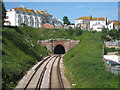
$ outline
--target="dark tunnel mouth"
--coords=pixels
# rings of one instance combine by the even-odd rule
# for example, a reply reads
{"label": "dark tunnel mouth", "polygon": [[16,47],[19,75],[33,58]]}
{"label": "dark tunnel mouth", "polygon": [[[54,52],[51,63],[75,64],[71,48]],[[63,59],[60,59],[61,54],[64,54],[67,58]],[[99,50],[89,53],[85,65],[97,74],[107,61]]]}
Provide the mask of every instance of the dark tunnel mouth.
{"label": "dark tunnel mouth", "polygon": [[65,48],[61,45],[57,45],[54,50],[54,54],[65,54]]}

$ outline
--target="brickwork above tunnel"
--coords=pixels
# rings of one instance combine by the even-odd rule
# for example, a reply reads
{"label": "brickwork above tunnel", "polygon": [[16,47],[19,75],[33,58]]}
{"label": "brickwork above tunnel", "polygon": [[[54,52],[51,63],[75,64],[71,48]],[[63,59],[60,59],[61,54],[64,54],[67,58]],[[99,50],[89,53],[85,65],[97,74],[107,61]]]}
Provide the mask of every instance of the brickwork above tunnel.
{"label": "brickwork above tunnel", "polygon": [[75,47],[80,41],[78,40],[62,39],[51,39],[47,40],[38,40],[38,44],[39,43],[44,46],[49,50],[54,51],[54,50],[57,45],[61,45],[65,48],[65,52],[66,52],[71,49]]}

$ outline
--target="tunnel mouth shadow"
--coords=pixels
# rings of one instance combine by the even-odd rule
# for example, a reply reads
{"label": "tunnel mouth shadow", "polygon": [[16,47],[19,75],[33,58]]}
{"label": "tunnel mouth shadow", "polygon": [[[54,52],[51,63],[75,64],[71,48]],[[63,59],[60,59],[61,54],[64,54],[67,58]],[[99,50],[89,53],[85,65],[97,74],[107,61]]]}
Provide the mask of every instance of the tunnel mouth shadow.
{"label": "tunnel mouth shadow", "polygon": [[60,44],[56,46],[54,50],[54,54],[65,54],[65,48],[61,45]]}

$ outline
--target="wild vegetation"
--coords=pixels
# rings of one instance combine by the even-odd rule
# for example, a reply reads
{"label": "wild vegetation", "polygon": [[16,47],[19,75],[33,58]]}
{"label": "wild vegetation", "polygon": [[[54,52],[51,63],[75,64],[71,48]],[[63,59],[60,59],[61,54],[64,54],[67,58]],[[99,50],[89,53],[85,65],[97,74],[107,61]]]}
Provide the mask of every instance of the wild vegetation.
{"label": "wild vegetation", "polygon": [[[2,84],[3,82],[3,88],[11,88],[15,87],[15,86],[21,78],[25,75],[27,70],[31,68],[36,62],[41,60],[44,56],[48,55],[49,51],[47,51],[44,47],[37,43],[38,40],[52,39],[59,38],[63,38],[67,39],[67,38],[71,39],[74,34],[69,34],[68,30],[56,29],[42,29],[27,27],[3,27],[2,30],[3,35],[2,42],[3,49],[2,50],[2,73],[3,79]],[[75,32],[78,32],[78,30],[75,30]],[[78,34],[77,35],[78,37]]]}
{"label": "wild vegetation", "polygon": [[116,52],[120,51],[120,50],[118,50],[115,48],[109,48],[105,47],[104,50],[104,54],[107,55],[107,53],[112,52]]}
{"label": "wild vegetation", "polygon": [[[120,40],[120,28],[119,30],[113,29],[111,30],[106,29],[102,30],[101,36],[104,41],[113,41]],[[105,45],[104,47],[104,52],[105,56],[108,52],[118,52],[118,54],[120,50],[115,48],[107,48]]]}
{"label": "wild vegetation", "polygon": [[75,85],[72,87],[79,88],[118,88],[118,76],[116,75],[114,75],[109,72],[107,72],[103,61],[103,40],[101,38],[101,32],[83,32],[81,36],[75,38],[80,40],[80,43],[74,48],[70,50],[65,54],[64,59],[64,64],[66,68],[66,75],[69,79],[72,84]]}
{"label": "wild vegetation", "polygon": [[103,31],[102,29],[102,34],[101,35],[104,41],[116,40],[120,40],[120,28],[119,30],[113,29],[112,30],[104,29]]}
{"label": "wild vegetation", "polygon": [[101,38],[101,33],[95,32],[81,31],[77,29],[67,29],[69,30],[61,29],[43,29],[27,27],[3,27],[3,36],[2,41],[3,41],[2,45],[3,47],[2,51],[3,57],[2,55],[3,62],[2,60],[3,65],[2,70],[3,79],[2,83],[4,88],[11,88],[15,87],[18,82],[26,73],[26,71],[30,69],[35,63],[39,61],[50,52],[45,49],[44,47],[37,43],[37,40],[53,39],[58,38],[71,39],[80,40],[80,43],[74,48],[67,52],[65,56],[64,57],[64,62],[66,69],[66,74],[69,78],[70,82],[73,83],[78,84],[74,87],[84,88],[88,88],[86,87],[92,88],[101,87],[110,87],[112,88],[117,87],[117,76],[112,74],[108,72],[106,72],[104,64],[102,60],[102,53],[103,41]]}

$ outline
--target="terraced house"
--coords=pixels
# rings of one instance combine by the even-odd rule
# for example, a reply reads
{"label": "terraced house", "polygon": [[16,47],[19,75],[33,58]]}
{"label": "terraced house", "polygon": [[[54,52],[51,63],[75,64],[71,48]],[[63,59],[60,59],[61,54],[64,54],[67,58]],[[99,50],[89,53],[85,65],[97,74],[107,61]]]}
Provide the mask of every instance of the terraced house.
{"label": "terraced house", "polygon": [[100,31],[104,28],[107,28],[107,18],[106,17],[104,18],[105,17],[96,18],[92,18],[92,16],[87,16],[89,17],[81,17],[76,19],[75,22],[75,27],[77,27],[83,30],[93,30]]}
{"label": "terraced house", "polygon": [[114,21],[108,21],[108,27],[110,30],[115,28],[115,29],[119,30],[117,29],[120,29],[120,21],[112,20]]}
{"label": "terraced house", "polygon": [[21,26],[24,22],[24,25],[32,27],[36,27],[36,28],[40,27],[44,24],[47,23],[52,24],[52,15],[48,14],[47,11],[41,11],[30,9],[19,7],[15,8],[12,9],[7,11],[6,13],[6,17],[4,25],[9,26]]}
{"label": "terraced house", "polygon": [[115,20],[111,21],[109,21],[107,17],[102,17],[92,18],[92,16],[88,16],[90,17],[80,17],[76,19],[75,20],[75,27],[78,28],[79,28],[83,30],[88,30],[101,31],[105,28],[109,29],[110,30],[115,29],[119,30],[117,29],[120,29],[120,21]]}
{"label": "terraced house", "polygon": [[92,18],[90,21],[90,29],[92,30],[101,31],[102,29],[107,28],[107,21],[108,23],[107,17],[101,17],[99,18]]}
{"label": "terraced house", "polygon": [[90,21],[92,18],[92,16],[87,16],[89,17],[81,17],[76,19],[75,22],[75,27],[77,27],[84,30],[88,30],[89,29]]}

